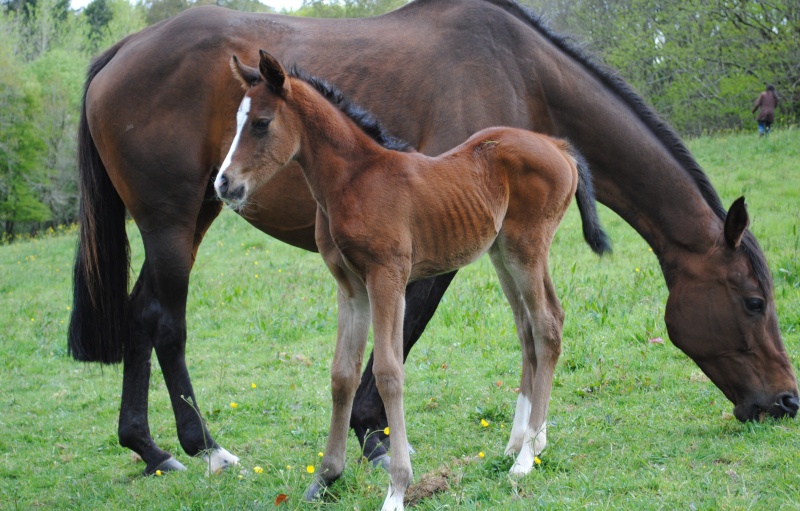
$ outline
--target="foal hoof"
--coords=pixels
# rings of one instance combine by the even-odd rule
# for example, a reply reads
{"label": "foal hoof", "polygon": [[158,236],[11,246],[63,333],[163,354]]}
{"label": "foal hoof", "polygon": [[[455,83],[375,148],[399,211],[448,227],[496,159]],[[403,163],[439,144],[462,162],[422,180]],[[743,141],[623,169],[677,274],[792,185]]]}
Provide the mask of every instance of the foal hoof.
{"label": "foal hoof", "polygon": [[152,467],[147,467],[144,472],[145,475],[159,475],[160,473],[164,473],[174,471],[182,471],[187,470],[185,466],[173,457],[169,457],[169,458],[157,465]]}
{"label": "foal hoof", "polygon": [[306,491],[304,495],[304,501],[311,503],[320,500],[324,491],[325,491],[327,486],[325,484],[319,477],[315,477],[310,485]]}
{"label": "foal hoof", "polygon": [[218,447],[205,454],[202,456],[207,465],[207,475],[219,473],[226,469],[239,463],[239,458],[226,450],[224,448]]}

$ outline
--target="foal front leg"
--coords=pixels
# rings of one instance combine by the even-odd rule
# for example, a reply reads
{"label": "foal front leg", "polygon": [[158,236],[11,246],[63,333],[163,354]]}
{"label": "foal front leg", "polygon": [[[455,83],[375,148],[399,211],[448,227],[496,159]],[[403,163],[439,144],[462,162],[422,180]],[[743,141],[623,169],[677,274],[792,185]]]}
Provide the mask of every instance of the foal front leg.
{"label": "foal front leg", "polygon": [[369,331],[370,308],[365,287],[355,276],[349,274],[349,278],[342,277],[337,293],[338,309],[338,326],[335,352],[331,370],[331,390],[333,406],[328,439],[320,470],[304,496],[307,501],[316,500],[324,488],[340,477],[344,467],[347,437],[354,396],[358,385],[364,351]]}
{"label": "foal front leg", "polygon": [[390,432],[391,444],[391,461],[389,469],[391,483],[385,500],[381,511],[402,511],[404,507],[404,496],[412,478],[412,474],[404,416],[403,401],[403,389],[404,379],[402,335],[404,307],[404,288],[410,269],[399,271],[381,268],[368,274],[366,279],[372,313],[372,319],[374,334],[374,361],[373,370],[378,390],[385,405]]}

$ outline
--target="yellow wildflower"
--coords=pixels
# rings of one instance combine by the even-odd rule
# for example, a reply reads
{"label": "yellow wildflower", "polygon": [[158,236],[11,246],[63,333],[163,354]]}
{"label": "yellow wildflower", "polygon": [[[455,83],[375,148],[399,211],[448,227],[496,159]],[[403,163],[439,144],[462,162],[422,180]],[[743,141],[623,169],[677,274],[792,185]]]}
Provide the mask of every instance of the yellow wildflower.
{"label": "yellow wildflower", "polygon": [[253,469],[256,474],[260,474],[263,473],[263,468],[259,466],[257,466]]}
{"label": "yellow wildflower", "polygon": [[485,457],[485,453],[482,451],[478,453],[479,458],[483,458]]}
{"label": "yellow wildflower", "polygon": [[158,470],[156,470],[155,475],[159,477],[162,476],[162,471]]}
{"label": "yellow wildflower", "polygon": [[315,471],[315,467],[312,465],[308,465],[306,469],[309,474],[313,474]]}
{"label": "yellow wildflower", "polygon": [[539,465],[543,462],[542,461],[539,457],[535,457],[534,459],[534,463],[537,465]]}
{"label": "yellow wildflower", "polygon": [[383,433],[387,436],[391,435],[390,434],[390,428],[387,426],[388,427],[384,428]]}
{"label": "yellow wildflower", "polygon": [[481,419],[481,422],[480,422],[483,427],[487,427],[489,426],[489,422],[484,419]]}
{"label": "yellow wildflower", "polygon": [[238,407],[238,404],[234,402],[231,402],[230,405],[230,407],[235,409],[236,408]]}
{"label": "yellow wildflower", "polygon": [[258,386],[254,383],[252,383],[251,386],[251,388],[256,389],[257,387]]}
{"label": "yellow wildflower", "polygon": [[323,457],[324,455],[324,453],[323,452],[319,452],[318,455],[319,457]]}

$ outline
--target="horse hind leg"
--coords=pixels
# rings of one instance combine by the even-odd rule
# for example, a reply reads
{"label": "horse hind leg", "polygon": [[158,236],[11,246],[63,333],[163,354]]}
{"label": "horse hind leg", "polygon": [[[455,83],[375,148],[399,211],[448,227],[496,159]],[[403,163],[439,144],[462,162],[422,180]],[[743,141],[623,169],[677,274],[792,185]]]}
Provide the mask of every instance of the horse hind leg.
{"label": "horse hind leg", "polygon": [[523,297],[531,316],[532,336],[534,342],[528,342],[522,351],[530,363],[537,365],[533,381],[532,403],[528,427],[523,438],[522,447],[509,473],[520,475],[529,473],[532,469],[536,458],[546,446],[546,418],[551,394],[554,371],[561,349],[561,337],[564,315],[545,265],[540,272],[541,278],[533,278],[527,291],[523,291]]}
{"label": "horse hind leg", "polygon": [[203,424],[185,363],[186,326],[185,317],[189,275],[197,248],[206,230],[221,209],[216,203],[205,203],[198,216],[195,230],[171,229],[143,233],[146,257],[131,298],[131,344],[125,351],[122,400],[119,429],[120,443],[138,453],[146,463],[145,474],[151,474],[158,470],[180,470],[185,468],[166,452],[157,447],[151,436],[147,419],[147,404],[152,350],[155,349],[167,386],[175,416],[180,443],[185,452],[192,456],[203,456],[212,473],[238,462],[237,458],[217,445]]}
{"label": "horse hind leg", "polygon": [[[505,450],[506,455],[516,455],[521,451],[529,423],[532,406],[533,384],[536,371],[536,363],[531,364],[529,358],[523,355],[521,381],[517,398],[512,428],[509,440]],[[502,288],[513,313],[517,333],[522,350],[533,342],[530,315],[519,290],[513,278],[506,267],[502,257],[497,251],[492,251],[490,255]],[[537,447],[540,453],[544,448],[546,439],[543,434],[537,441],[541,444]]]}
{"label": "horse hind leg", "polygon": [[144,475],[151,475],[159,471],[164,472],[186,470],[185,466],[176,460],[172,455],[158,447],[151,435],[148,419],[148,402],[149,382],[151,373],[152,341],[143,328],[141,321],[137,321],[139,305],[146,301],[145,281],[142,277],[148,270],[148,263],[146,260],[130,298],[132,311],[131,330],[128,344],[123,351],[123,385],[118,428],[118,435],[120,444],[138,454],[145,463]]}
{"label": "horse hind leg", "polygon": [[[507,249],[492,250],[492,259],[505,293],[514,312],[523,358],[523,374],[511,436],[506,454],[518,454],[510,473],[523,474],[530,472],[536,458],[546,446],[546,418],[552,386],[554,368],[560,353],[563,313],[547,270],[547,254],[527,254],[521,257],[509,257]],[[524,264],[517,261],[529,261]]]}

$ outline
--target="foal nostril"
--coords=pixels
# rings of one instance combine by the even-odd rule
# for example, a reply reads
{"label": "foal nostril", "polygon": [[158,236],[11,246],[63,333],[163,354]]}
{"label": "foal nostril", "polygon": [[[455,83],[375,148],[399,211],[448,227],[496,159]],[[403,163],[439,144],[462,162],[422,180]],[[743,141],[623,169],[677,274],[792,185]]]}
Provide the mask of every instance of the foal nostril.
{"label": "foal nostril", "polygon": [[779,396],[777,400],[777,404],[784,412],[784,413],[793,417],[797,414],[798,409],[800,409],[800,400],[798,400],[798,397],[792,394],[787,393]]}
{"label": "foal nostril", "polygon": [[227,192],[228,188],[228,178],[223,175],[218,177],[217,189],[218,195],[222,196]]}

